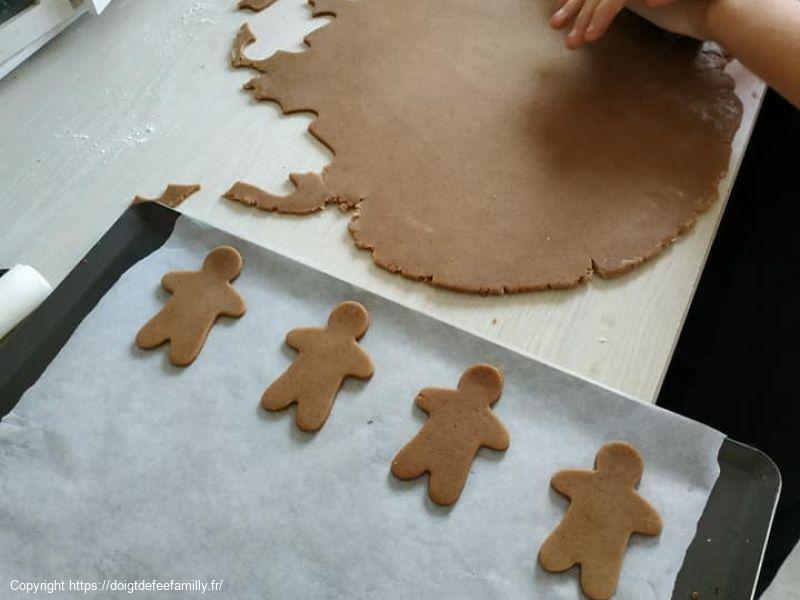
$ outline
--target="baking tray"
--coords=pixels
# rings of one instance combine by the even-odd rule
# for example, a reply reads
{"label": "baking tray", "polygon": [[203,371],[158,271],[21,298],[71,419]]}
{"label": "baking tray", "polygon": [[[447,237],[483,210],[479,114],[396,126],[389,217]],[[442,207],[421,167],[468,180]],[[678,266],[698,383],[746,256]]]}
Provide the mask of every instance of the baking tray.
{"label": "baking tray", "polygon": [[[763,453],[728,438],[723,442],[718,455],[720,473],[698,525],[697,532],[687,551],[672,594],[673,600],[683,600],[693,597],[703,599],[747,599],[753,597],[763,554],[781,486],[780,474],[773,462]],[[82,320],[128,268],[163,245],[171,234],[179,213],[154,202],[131,206],[53,292],[41,306],[0,343],[0,418],[10,412],[26,389],[36,381]]]}

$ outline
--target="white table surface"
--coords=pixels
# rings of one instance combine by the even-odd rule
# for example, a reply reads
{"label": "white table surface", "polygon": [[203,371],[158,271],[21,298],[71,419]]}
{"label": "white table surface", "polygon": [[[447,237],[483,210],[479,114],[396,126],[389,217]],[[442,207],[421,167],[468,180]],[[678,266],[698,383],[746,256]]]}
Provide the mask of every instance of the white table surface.
{"label": "white table surface", "polygon": [[744,119],[735,143],[730,175],[721,183],[721,198],[678,243],[649,264],[613,281],[597,278],[576,290],[484,298],[442,291],[392,275],[374,266],[368,254],[355,249],[346,230],[347,216],[333,209],[307,217],[285,217],[249,209],[218,197],[238,178],[279,194],[289,191],[288,172],[320,171],[331,155],[305,131],[312,115],[281,116],[275,105],[255,102],[239,88],[253,73],[228,68],[228,53],[239,24],[248,20],[260,41],[248,50],[251,56],[262,57],[278,49],[300,51],[302,36],[326,21],[312,20],[304,0],[281,0],[259,15],[235,10],[234,0],[117,0],[100,17],[85,16],[0,83],[0,267],[22,262],[32,265],[56,285],[120,215],[135,194],[158,196],[167,183],[201,183],[204,189],[182,205],[186,213],[392,299],[642,401],[654,402],[691,300],[764,93],[764,85],[735,62],[729,67],[745,106]]}

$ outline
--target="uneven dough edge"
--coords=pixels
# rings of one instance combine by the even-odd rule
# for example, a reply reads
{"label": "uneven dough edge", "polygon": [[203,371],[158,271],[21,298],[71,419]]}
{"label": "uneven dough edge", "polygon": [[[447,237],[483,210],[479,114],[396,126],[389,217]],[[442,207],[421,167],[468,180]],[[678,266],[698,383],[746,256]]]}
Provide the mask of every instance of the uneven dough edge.
{"label": "uneven dough edge", "polygon": [[592,260],[587,256],[587,269],[583,274],[566,278],[560,282],[534,283],[516,286],[512,285],[478,285],[456,284],[445,279],[439,278],[434,273],[422,272],[411,272],[400,267],[390,258],[372,244],[359,236],[358,226],[359,208],[356,206],[347,229],[357,249],[369,252],[372,260],[376,265],[391,273],[396,274],[413,281],[425,283],[433,287],[454,292],[467,293],[483,296],[497,296],[555,290],[572,289],[593,277]]}
{"label": "uneven dough edge", "polygon": [[[404,270],[388,257],[384,256],[374,245],[360,237],[358,226],[359,213],[357,205],[347,228],[357,248],[369,252],[374,263],[391,273],[400,275],[413,281],[426,283],[434,287],[451,291],[489,296],[494,296],[529,293],[544,291],[573,289],[591,280],[596,275],[604,279],[613,279],[624,275],[645,263],[658,257],[692,229],[701,215],[706,212],[718,198],[718,191],[707,195],[699,204],[692,218],[665,236],[648,251],[633,259],[629,259],[612,267],[603,267],[593,256],[586,254],[588,268],[583,275],[567,278],[561,282],[551,282],[518,286],[480,286],[458,285],[438,278],[432,273],[412,273]],[[727,174],[727,170],[719,176],[720,183]]]}
{"label": "uneven dough edge", "polygon": [[[266,211],[288,214],[308,214],[322,210],[331,204],[337,204],[345,211],[355,206],[361,199],[332,191],[323,179],[323,175],[315,173],[293,173],[288,176],[296,188],[292,193],[284,196],[272,194],[252,184],[240,181],[235,182],[223,195],[227,199]],[[245,48],[254,43],[257,39],[248,24],[244,22],[236,34],[230,54],[230,63],[233,68],[250,68],[265,74],[282,62],[291,60],[300,53],[292,53],[279,50],[264,59],[252,59],[245,54]],[[313,107],[302,107],[285,96],[277,93],[270,89],[265,75],[248,80],[242,87],[256,99],[277,103],[283,115],[288,115],[297,112],[311,112],[318,117],[307,127],[309,134],[335,154],[334,148],[318,133],[319,116]],[[314,17],[325,16],[336,16],[341,8],[339,0],[309,0]],[[310,43],[307,36],[305,42],[310,49]]]}
{"label": "uneven dough edge", "polygon": [[[355,210],[347,228],[357,248],[369,251],[374,263],[389,272],[399,274],[410,280],[424,282],[438,288],[483,295],[498,295],[575,288],[596,275],[604,278],[613,278],[623,275],[659,255],[693,227],[699,217],[719,198],[718,185],[728,172],[727,167],[719,176],[713,191],[698,200],[689,219],[658,239],[653,245],[637,252],[637,256],[620,260],[596,259],[591,252],[586,254],[587,269],[584,273],[565,276],[562,280],[516,285],[475,285],[450,281],[444,276],[422,270],[416,272],[402,267],[373,243],[361,236],[359,230],[359,211]],[[328,204],[338,204],[343,211],[355,208],[369,196],[347,198],[343,189],[340,194],[333,191],[323,177],[334,163],[330,162],[321,175],[311,173],[303,175],[319,180],[314,185],[299,185],[294,175],[290,176],[297,189],[288,196],[277,196],[238,181],[224,196],[262,210],[294,214],[306,214],[324,209]],[[314,129],[319,129],[319,114],[310,103],[304,103],[288,97],[289,91],[269,89],[268,74],[277,66],[305,53],[290,53],[279,51],[265,59],[255,60],[246,56],[243,50],[257,39],[245,23],[236,36],[231,54],[231,65],[252,68],[264,74],[249,81],[244,86],[256,99],[276,102],[284,115],[302,111],[312,112],[318,116],[307,129],[311,135],[331,150],[335,157],[336,151],[332,144]],[[337,17],[347,3],[340,0],[308,0],[314,17],[325,15]],[[741,99],[732,94],[738,106],[741,115]],[[311,53],[312,42],[308,37],[304,40]],[[315,196],[311,191],[315,185],[319,193]],[[735,127],[731,133],[731,140],[737,131]],[[722,71],[719,76],[731,78]],[[731,80],[731,90],[735,83]]]}

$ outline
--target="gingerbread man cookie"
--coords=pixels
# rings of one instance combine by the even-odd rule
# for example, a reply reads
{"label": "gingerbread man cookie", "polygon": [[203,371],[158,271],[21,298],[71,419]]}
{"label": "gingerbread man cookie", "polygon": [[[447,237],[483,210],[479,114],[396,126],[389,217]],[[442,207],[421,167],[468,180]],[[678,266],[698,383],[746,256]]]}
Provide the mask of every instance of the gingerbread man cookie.
{"label": "gingerbread man cookie", "polygon": [[151,349],[170,341],[170,360],[173,365],[184,366],[191,364],[200,352],[210,330],[218,316],[241,317],[246,309],[244,301],[230,283],[241,272],[242,258],[237,250],[228,246],[220,246],[211,251],[206,257],[200,271],[179,271],[167,273],[162,279],[162,287],[173,294],[161,311],[140,329],[136,339],[137,345],[143,349]]}
{"label": "gingerbread man cookie", "polygon": [[558,526],[545,541],[539,552],[539,563],[549,572],[564,572],[579,563],[581,571],[581,586],[585,594],[593,600],[606,600],[612,596],[616,588],[630,535],[636,533],[652,536],[658,535],[662,528],[662,521],[656,510],[638,494],[635,488],[641,479],[644,464],[640,453],[626,442],[612,442],[602,447],[596,455],[594,471],[580,470],[566,470],[556,473],[551,481],[552,487],[571,501],[566,514]]}
{"label": "gingerbread man cookie", "polygon": [[357,342],[365,333],[369,325],[369,313],[360,303],[349,301],[337,306],[330,314],[326,328],[303,328],[290,331],[286,337],[286,344],[299,352],[293,364],[263,393],[261,404],[266,410],[274,411],[282,410],[297,402],[296,423],[301,430],[310,432],[320,429],[328,418],[336,395],[344,379],[349,376],[361,379],[369,379],[375,371],[371,360]]}
{"label": "gingerbread man cookie", "polygon": [[414,479],[426,472],[430,474],[429,495],[434,502],[441,505],[451,505],[457,501],[465,484],[473,461],[479,449],[483,446],[500,451],[506,450],[510,443],[510,436],[506,428],[490,408],[500,397],[503,387],[503,377],[500,371],[490,365],[480,364],[472,366],[466,370],[459,381],[457,390],[434,388],[423,389],[416,398],[416,404],[429,415],[429,419],[417,435],[399,452],[392,463],[391,470],[394,476],[402,480]]}

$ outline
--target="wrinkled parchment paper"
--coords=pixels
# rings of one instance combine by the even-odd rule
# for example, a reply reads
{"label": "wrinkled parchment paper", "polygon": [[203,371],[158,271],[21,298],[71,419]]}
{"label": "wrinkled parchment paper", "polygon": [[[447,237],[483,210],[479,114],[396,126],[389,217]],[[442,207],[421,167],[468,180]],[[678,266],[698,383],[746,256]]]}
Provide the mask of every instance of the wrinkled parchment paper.
{"label": "wrinkled parchment paper", "polygon": [[[217,597],[287,599],[580,599],[576,573],[548,575],[536,565],[539,545],[561,518],[567,503],[549,488],[551,474],[565,467],[591,468],[596,450],[608,440],[626,440],[641,449],[647,463],[640,491],[660,512],[666,526],[658,539],[633,538],[615,598],[628,600],[667,599],[718,471],[717,454],[724,435],[701,425],[625,398],[412,311],[183,216],[166,245],[130,269],[90,313],[39,380],[0,426],[0,571],[9,579],[224,579]],[[495,410],[511,432],[511,447],[505,454],[481,450],[460,500],[449,510],[427,501],[426,479],[400,483],[388,473],[393,455],[419,430],[425,415],[412,404],[417,391],[426,386],[454,387],[464,368],[476,362],[490,362],[503,370],[507,386]],[[300,433],[293,424],[293,410],[269,415],[258,407],[262,390],[290,364],[293,354],[282,342],[288,329],[323,324],[335,303],[352,298],[363,302],[372,315],[372,325],[361,343],[377,367],[370,382],[346,381],[325,427],[317,434]],[[249,306],[242,320],[220,319],[196,362],[186,369],[171,367],[163,348],[145,352],[134,346],[135,334],[168,297],[158,284],[166,271],[199,268],[206,253],[222,242],[236,246],[244,257],[244,270],[235,284]],[[163,592],[149,597],[181,597],[185,594]],[[100,592],[90,597],[120,597]]]}

